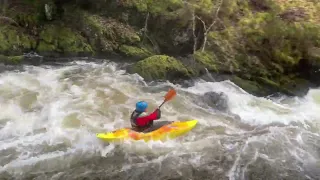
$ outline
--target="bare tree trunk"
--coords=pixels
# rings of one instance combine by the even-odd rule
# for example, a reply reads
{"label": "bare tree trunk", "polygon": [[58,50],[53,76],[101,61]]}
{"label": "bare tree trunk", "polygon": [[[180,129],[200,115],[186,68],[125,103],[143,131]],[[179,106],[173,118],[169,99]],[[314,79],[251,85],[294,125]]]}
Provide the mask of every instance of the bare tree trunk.
{"label": "bare tree trunk", "polygon": [[195,12],[193,8],[192,15],[192,23],[193,37],[194,42],[193,47],[193,55],[196,51],[197,45],[197,37],[195,33],[196,29],[196,23]]}
{"label": "bare tree trunk", "polygon": [[188,10],[192,9],[191,10],[192,20],[192,25],[193,41],[194,41],[193,48],[193,55],[196,52],[197,48],[197,41],[198,39],[196,33],[196,18],[194,5],[186,1],[183,1],[186,6],[187,6]]}
{"label": "bare tree trunk", "polygon": [[147,35],[148,22],[149,16],[149,11],[146,16],[144,28],[143,30],[144,34],[142,41],[142,43]]}
{"label": "bare tree trunk", "polygon": [[19,26],[17,22],[13,19],[9,17],[6,16],[6,12],[8,7],[8,0],[0,0],[0,24],[8,24],[12,25]]}
{"label": "bare tree trunk", "polygon": [[204,32],[203,37],[204,35],[204,40],[202,45],[201,52],[204,52],[206,44],[207,44],[207,36],[211,29],[217,21],[218,19],[218,14],[223,3],[223,0],[221,0],[218,7],[214,17],[212,21],[212,22],[208,28],[205,23],[201,18],[197,16],[197,17],[202,23],[204,28]]}
{"label": "bare tree trunk", "polygon": [[17,26],[19,26],[17,22],[11,18],[3,16],[0,15],[0,25],[1,23],[5,24],[9,24]]}

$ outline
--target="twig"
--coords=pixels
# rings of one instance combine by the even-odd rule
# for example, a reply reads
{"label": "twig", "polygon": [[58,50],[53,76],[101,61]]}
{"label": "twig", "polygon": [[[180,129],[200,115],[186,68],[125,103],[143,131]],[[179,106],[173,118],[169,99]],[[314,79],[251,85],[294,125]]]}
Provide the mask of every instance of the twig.
{"label": "twig", "polygon": [[17,22],[11,18],[9,17],[4,16],[0,16],[0,24],[3,23],[7,23],[17,26],[19,26]]}

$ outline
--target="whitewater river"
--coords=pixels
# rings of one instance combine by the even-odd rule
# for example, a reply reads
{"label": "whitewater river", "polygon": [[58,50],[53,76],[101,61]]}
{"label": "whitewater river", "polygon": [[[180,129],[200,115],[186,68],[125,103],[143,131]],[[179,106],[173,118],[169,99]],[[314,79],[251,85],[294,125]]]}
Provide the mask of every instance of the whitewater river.
{"label": "whitewater river", "polygon": [[[312,89],[304,98],[289,98],[283,97],[274,99],[258,98],[247,93],[229,81],[213,82],[198,81],[191,87],[185,87],[167,82],[149,86],[139,75],[131,75],[119,69],[117,64],[105,62],[99,63],[76,61],[62,66],[24,66],[23,70],[0,73],[0,179],[68,180],[75,179],[109,179],[116,180],[129,179],[154,180],[159,179],[218,180],[222,179],[231,180],[276,180],[285,179],[289,180],[320,179],[320,90]],[[198,119],[199,123],[193,130],[184,136],[164,143],[158,142],[125,142],[121,144],[110,144],[101,142],[95,137],[95,133],[115,130],[129,125],[129,117],[137,101],[146,99],[150,104],[150,111],[161,103],[168,87],[173,87],[178,91],[175,99],[164,105],[162,111],[162,120],[179,120]],[[222,112],[200,101],[203,94],[208,92],[225,93],[227,109]]]}

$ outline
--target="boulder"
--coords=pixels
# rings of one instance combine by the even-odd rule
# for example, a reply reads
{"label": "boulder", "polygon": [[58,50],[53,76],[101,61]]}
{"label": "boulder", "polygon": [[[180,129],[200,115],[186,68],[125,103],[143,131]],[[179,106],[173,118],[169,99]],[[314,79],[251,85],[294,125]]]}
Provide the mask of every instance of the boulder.
{"label": "boulder", "polygon": [[155,55],[138,62],[131,68],[130,72],[137,73],[142,76],[145,80],[149,81],[156,80],[167,80],[186,79],[192,77],[193,73],[193,71],[184,66],[181,62],[174,58],[169,56],[161,55]]}

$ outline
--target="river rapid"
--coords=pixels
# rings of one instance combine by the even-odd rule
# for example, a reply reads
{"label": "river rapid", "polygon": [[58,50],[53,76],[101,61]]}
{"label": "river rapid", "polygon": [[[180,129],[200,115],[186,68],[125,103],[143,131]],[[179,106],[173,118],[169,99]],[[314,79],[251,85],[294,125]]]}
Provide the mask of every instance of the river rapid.
{"label": "river rapid", "polygon": [[[215,180],[254,180],[258,179],[269,180],[288,179],[286,180],[320,179],[320,90],[313,89],[303,98],[282,96],[273,99],[269,98],[256,97],[247,93],[230,81],[208,82],[198,79],[191,88],[168,82],[148,84],[137,74],[129,74],[119,68],[119,64],[106,61],[96,63],[81,61],[75,61],[58,66],[43,65],[39,66],[24,66],[23,70],[0,73],[0,179],[32,179],[36,180],[85,179],[109,179],[116,180],[129,179],[154,180],[158,179]],[[177,97],[162,107],[162,120],[182,120],[195,119],[199,120],[197,126],[187,134],[179,138],[165,142],[152,142],[146,143],[142,141],[132,142],[128,141],[120,144],[108,144],[97,139],[94,133],[110,131],[129,126],[129,117],[137,101],[144,100],[149,102],[151,111],[162,102],[164,96],[169,87],[177,89]],[[227,109],[222,111],[200,102],[203,95],[209,92],[224,93]]]}

